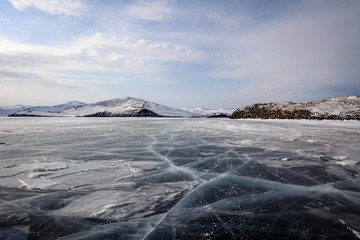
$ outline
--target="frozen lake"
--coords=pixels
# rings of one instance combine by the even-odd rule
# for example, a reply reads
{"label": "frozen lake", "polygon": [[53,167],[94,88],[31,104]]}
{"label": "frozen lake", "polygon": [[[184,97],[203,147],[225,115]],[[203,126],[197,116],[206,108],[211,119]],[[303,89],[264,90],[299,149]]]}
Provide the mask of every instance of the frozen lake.
{"label": "frozen lake", "polygon": [[360,122],[350,121],[245,120],[212,119],[119,118],[0,118],[0,239],[210,239],[360,239]]}

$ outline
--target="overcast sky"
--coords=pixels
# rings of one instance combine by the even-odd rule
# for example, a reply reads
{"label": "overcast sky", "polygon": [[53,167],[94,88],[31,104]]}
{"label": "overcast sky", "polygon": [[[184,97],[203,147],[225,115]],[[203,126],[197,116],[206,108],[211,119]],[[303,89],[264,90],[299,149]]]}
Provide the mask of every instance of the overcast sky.
{"label": "overcast sky", "polygon": [[162,0],[156,1],[130,0],[0,0],[0,105],[28,104],[35,105],[50,105],[75,100],[90,102],[128,96],[141,98],[176,107],[234,108],[257,102],[284,101],[308,101],[360,93],[360,0],[227,0]]}

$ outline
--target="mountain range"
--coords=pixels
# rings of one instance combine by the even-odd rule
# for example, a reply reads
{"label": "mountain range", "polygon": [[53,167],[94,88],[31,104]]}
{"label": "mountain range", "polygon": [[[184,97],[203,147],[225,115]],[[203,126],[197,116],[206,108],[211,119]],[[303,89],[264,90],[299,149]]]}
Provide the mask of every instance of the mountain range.
{"label": "mountain range", "polygon": [[180,117],[184,118],[203,117],[229,117],[234,119],[243,118],[282,119],[316,119],[320,120],[324,119],[337,120],[360,120],[360,95],[351,95],[351,96],[332,98],[305,103],[283,102],[258,103],[234,110],[218,109],[213,110],[200,108],[184,108],[182,109],[170,107],[153,102],[131,97],[117,98],[100,102],[88,104],[78,101],[74,101],[59,105],[51,106],[35,106],[19,105],[11,107],[4,107],[0,106],[0,116],[23,117]]}
{"label": "mountain range", "polygon": [[131,97],[125,97],[123,98],[119,98],[88,104],[82,102],[74,101],[59,105],[51,106],[37,106],[33,107],[29,106],[18,106],[18,109],[9,107],[3,108],[4,110],[0,107],[0,113],[2,111],[13,117],[94,117],[181,117],[185,118],[198,117],[228,117],[234,110],[213,110],[197,108],[191,109],[182,109],[170,107],[153,102]]}

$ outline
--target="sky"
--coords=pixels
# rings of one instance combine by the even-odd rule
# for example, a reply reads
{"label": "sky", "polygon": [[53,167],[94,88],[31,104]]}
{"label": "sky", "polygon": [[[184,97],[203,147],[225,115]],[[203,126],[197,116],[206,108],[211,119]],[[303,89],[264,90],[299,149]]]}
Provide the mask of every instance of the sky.
{"label": "sky", "polygon": [[53,105],[75,100],[90,103],[120,97],[136,97],[175,107],[235,108],[258,102],[287,101],[304,102],[360,93],[360,0],[155,0],[0,0],[0,105],[28,104],[33,105]]}

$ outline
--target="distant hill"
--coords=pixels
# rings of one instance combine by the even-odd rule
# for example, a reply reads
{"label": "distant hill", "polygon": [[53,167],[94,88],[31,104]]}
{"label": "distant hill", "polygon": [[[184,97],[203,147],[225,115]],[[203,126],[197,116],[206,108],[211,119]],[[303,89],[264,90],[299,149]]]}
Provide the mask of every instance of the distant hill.
{"label": "distant hill", "polygon": [[33,116],[38,117],[57,116],[63,116],[65,115],[61,112],[64,110],[76,106],[80,106],[85,105],[85,103],[77,101],[73,101],[62,104],[51,106],[28,106],[19,110],[9,113],[9,116]]}
{"label": "distant hill", "polygon": [[63,111],[64,114],[69,115],[79,116],[86,117],[197,117],[200,115],[183,110],[162,105],[153,102],[147,101],[138,98],[127,97],[123,98],[118,98],[100,102],[92,104],[88,104],[71,108]]}
{"label": "distant hill", "polygon": [[183,110],[184,110],[195,113],[207,118],[228,118],[234,111],[234,109],[228,110],[230,109],[209,109],[201,108],[195,107],[197,108],[183,108]]}
{"label": "distant hill", "polygon": [[0,117],[5,117],[12,113],[16,112],[17,111],[23,110],[30,107],[29,105],[17,105],[13,106],[0,106]]}
{"label": "distant hill", "polygon": [[260,103],[254,104],[235,110],[229,117],[235,119],[244,118],[251,118],[274,119],[316,119],[321,120],[325,119],[334,120],[360,120],[360,95],[353,95],[349,96],[325,99],[321,101],[317,101],[305,103],[282,102]]}
{"label": "distant hill", "polygon": [[28,116],[35,117],[69,117],[73,116],[84,117],[201,117],[201,115],[184,110],[170,107],[137,98],[127,97],[123,98],[118,98],[100,102],[89,104],[74,101],[62,105],[38,107],[32,107],[9,114],[9,116],[19,116],[24,117]]}

